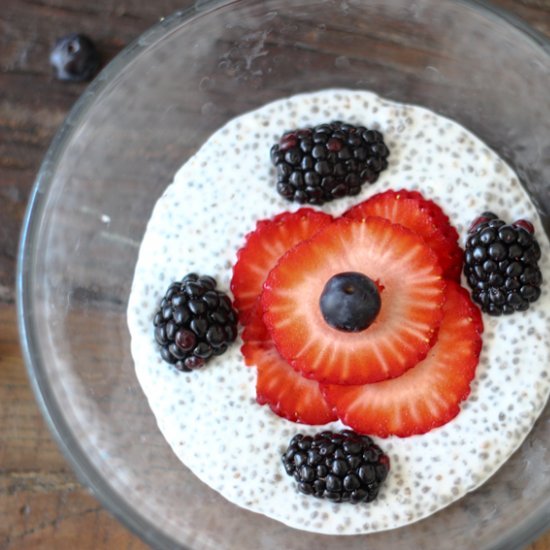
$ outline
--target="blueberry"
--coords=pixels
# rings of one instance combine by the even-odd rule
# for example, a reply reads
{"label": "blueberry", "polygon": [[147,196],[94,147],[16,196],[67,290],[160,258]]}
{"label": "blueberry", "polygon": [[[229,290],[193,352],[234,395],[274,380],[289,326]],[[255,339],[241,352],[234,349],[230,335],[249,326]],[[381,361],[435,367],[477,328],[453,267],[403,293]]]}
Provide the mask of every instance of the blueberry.
{"label": "blueberry", "polygon": [[87,37],[80,34],[74,33],[58,39],[50,54],[50,62],[56,72],[56,76],[59,80],[74,81],[86,81],[91,79],[95,75],[100,63],[100,56],[93,42]]}
{"label": "blueberry", "polygon": [[377,286],[370,278],[363,274],[355,272],[345,272],[333,276],[326,284],[320,298],[320,308],[325,321],[334,328],[348,332],[359,332],[371,325],[380,311],[381,301]]}

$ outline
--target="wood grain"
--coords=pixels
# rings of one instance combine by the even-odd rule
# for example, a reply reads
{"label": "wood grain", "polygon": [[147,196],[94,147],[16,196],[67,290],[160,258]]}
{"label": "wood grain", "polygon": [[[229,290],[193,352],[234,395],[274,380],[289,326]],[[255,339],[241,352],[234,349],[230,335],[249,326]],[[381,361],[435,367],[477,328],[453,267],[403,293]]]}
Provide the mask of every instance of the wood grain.
{"label": "wood grain", "polygon": [[[0,549],[13,550],[49,548],[108,549],[140,549],[146,546],[123,527],[103,509],[89,492],[80,485],[60,454],[40,414],[29,386],[19,349],[14,302],[14,273],[19,232],[32,183],[47,147],[70,107],[83,91],[83,85],[58,82],[53,78],[47,60],[50,47],[58,36],[77,30],[89,34],[97,43],[106,61],[161,17],[187,5],[189,1],[172,0],[1,0],[0,21],[0,433]],[[524,18],[540,31],[550,36],[550,0],[499,0],[494,3]],[[528,550],[550,550],[550,532],[528,547]]]}

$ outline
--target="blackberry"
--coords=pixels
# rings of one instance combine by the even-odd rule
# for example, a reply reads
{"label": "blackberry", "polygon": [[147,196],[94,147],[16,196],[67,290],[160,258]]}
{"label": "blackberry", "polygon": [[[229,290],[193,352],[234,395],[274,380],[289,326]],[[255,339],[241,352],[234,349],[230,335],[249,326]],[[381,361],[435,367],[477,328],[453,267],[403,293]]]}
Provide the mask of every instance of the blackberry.
{"label": "blackberry", "polygon": [[50,54],[50,62],[56,72],[56,76],[59,80],[76,81],[84,81],[89,80],[95,75],[100,63],[100,56],[93,42],[87,37],[81,34],[72,33],[57,40]]}
{"label": "blackberry", "polygon": [[285,133],[280,140],[271,150],[271,161],[277,169],[278,182],[277,191],[286,199],[300,203],[320,204],[339,198],[358,194],[364,182],[374,183],[378,178],[380,172],[387,168],[389,151],[380,132],[362,127],[337,121],[309,128],[299,129]]}
{"label": "blackberry", "polygon": [[527,310],[532,302],[536,301],[541,293],[542,276],[538,264],[541,254],[541,249],[533,234],[534,229],[531,223],[526,220],[520,220],[508,225],[491,212],[484,212],[471,226],[465,249],[465,258],[464,273],[472,290],[472,299],[481,306],[482,311],[495,316]]}
{"label": "blackberry", "polygon": [[154,318],[154,331],[155,339],[159,345],[161,357],[180,371],[188,372],[203,367],[211,357],[221,355],[237,337],[237,315],[228,296],[216,288],[216,282],[211,276],[200,276],[191,272],[179,282],[172,283],[166,293]]}
{"label": "blackberry", "polygon": [[353,503],[370,502],[376,499],[381,485],[386,478],[390,468],[389,457],[367,436],[363,436],[349,430],[345,430],[338,433],[325,431],[313,436],[298,434],[293,437],[282,459],[287,474],[294,477],[298,484],[298,489],[301,493],[327,499],[336,502],[349,502]]}

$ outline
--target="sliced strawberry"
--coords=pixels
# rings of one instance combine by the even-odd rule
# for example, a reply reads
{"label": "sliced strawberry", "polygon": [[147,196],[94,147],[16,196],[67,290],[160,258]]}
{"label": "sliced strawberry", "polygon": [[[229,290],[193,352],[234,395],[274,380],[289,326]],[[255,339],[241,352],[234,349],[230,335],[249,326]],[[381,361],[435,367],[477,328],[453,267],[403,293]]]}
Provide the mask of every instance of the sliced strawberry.
{"label": "sliced strawberry", "polygon": [[233,269],[233,275],[231,283],[231,289],[234,295],[234,304],[239,312],[239,320],[244,324],[248,323],[255,302],[261,292],[262,286],[269,272],[284,253],[298,243],[311,237],[321,229],[332,222],[333,218],[329,215],[309,208],[302,208],[295,213],[285,212],[271,219],[258,221],[255,230],[247,235],[244,246],[237,252],[237,261]]}
{"label": "sliced strawberry", "polygon": [[244,357],[246,366],[256,366],[256,364],[258,350],[274,347],[271,337],[263,321],[262,316],[263,313],[259,296],[250,312],[248,324],[244,328],[242,335],[243,344],[241,347],[241,351]]}
{"label": "sliced strawberry", "polygon": [[443,307],[444,317],[439,330],[437,341],[424,360],[398,378],[373,384],[358,386],[322,386],[323,391],[329,402],[335,406],[339,418],[356,432],[384,437],[395,435],[402,437],[425,433],[448,422],[459,413],[459,404],[470,394],[470,383],[474,377],[482,344],[481,335],[483,328],[480,312],[470,299],[468,292],[450,280],[447,287],[447,299]]}
{"label": "sliced strawberry", "polygon": [[449,218],[444,212],[441,207],[431,200],[426,198],[418,191],[402,189],[396,192],[405,198],[409,198],[421,201],[422,208],[426,209],[432,216],[442,231],[446,231],[447,226],[451,226]]}
{"label": "sliced strawberry", "polygon": [[389,190],[385,192],[377,194],[348,210],[343,216],[358,219],[370,216],[378,216],[387,219],[393,223],[399,223],[421,236],[425,241],[435,252],[442,267],[445,277],[455,279],[459,278],[462,267],[462,252],[458,244],[458,233],[450,225],[449,220],[436,204],[423,198],[418,192],[412,192],[404,190],[396,191]]}
{"label": "sliced strawberry", "polygon": [[[297,245],[283,256],[267,278],[261,298],[265,323],[281,355],[304,375],[322,382],[341,384],[369,383],[399,376],[426,356],[441,320],[445,283],[441,276],[441,269],[434,253],[419,236],[402,226],[377,217],[372,217],[360,221],[347,218],[338,219],[308,240]],[[333,276],[345,272],[360,272],[376,282],[381,294],[381,307],[377,317],[369,327],[359,332],[347,332],[333,328],[326,323],[320,309],[319,301],[325,285]]]}
{"label": "sliced strawberry", "polygon": [[291,421],[312,425],[322,425],[337,419],[335,414],[322,395],[318,382],[303,377],[290,366],[278,353],[262,320],[261,311],[258,305],[253,311],[248,324],[243,333],[244,344],[241,349],[248,365],[256,365],[258,370],[257,382],[256,386],[257,400],[260,405],[268,404],[274,413]]}
{"label": "sliced strawberry", "polygon": [[459,245],[459,235],[457,230],[451,223],[449,218],[438,204],[431,200],[425,198],[420,192],[416,191],[400,190],[399,192],[403,197],[418,199],[421,203],[421,208],[427,210],[430,214],[440,230],[446,237],[450,244],[450,266],[445,273],[447,277],[459,282],[462,269],[464,252]]}

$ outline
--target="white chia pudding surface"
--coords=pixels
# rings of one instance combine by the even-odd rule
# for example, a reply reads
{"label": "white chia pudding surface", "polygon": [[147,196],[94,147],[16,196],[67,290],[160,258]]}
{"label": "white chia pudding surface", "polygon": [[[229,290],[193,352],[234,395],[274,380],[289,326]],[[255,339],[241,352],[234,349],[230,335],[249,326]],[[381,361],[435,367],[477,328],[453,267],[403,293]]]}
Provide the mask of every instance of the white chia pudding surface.
{"label": "white chia pudding surface", "polygon": [[301,207],[284,199],[276,192],[276,173],[270,162],[270,148],[286,130],[339,120],[380,130],[390,150],[389,167],[374,185],[364,184],[361,194],[316,207],[336,216],[372,195],[390,189],[417,189],[444,209],[459,232],[463,246],[468,226],[482,211],[491,210],[509,223],[524,217],[533,222],[542,251],[541,270],[545,279],[550,272],[550,246],[535,209],[513,171],[491,150],[462,126],[421,107],[389,102],[370,92],[333,89],[295,96],[275,102],[234,119],[214,134],[180,170],[155,207],[140,248],[128,309],[132,352],[138,377],[162,433],[180,460],[201,479],[236,505],[261,513],[295,528],[327,534],[349,535],[375,532],[409,524],[436,512],[482,484],[508,459],[526,437],[546,403],[550,388],[550,294],[544,282],[540,299],[526,312],[495,318],[485,315],[482,353],[470,396],[462,405],[460,414],[447,425],[417,437],[374,439],[391,458],[391,470],[377,500],[369,504],[336,504],[297,493],[294,480],[286,475],[280,457],[295,432],[312,434],[327,429],[338,430],[344,427],[339,421],[322,427],[299,425],[281,418],[255,400],[256,369],[246,367],[240,351],[240,337],[224,355],[211,359],[203,370],[182,374],[161,360],[151,321],[169,284],[192,271],[216,277],[219,289],[228,292],[236,253],[258,220]]}

